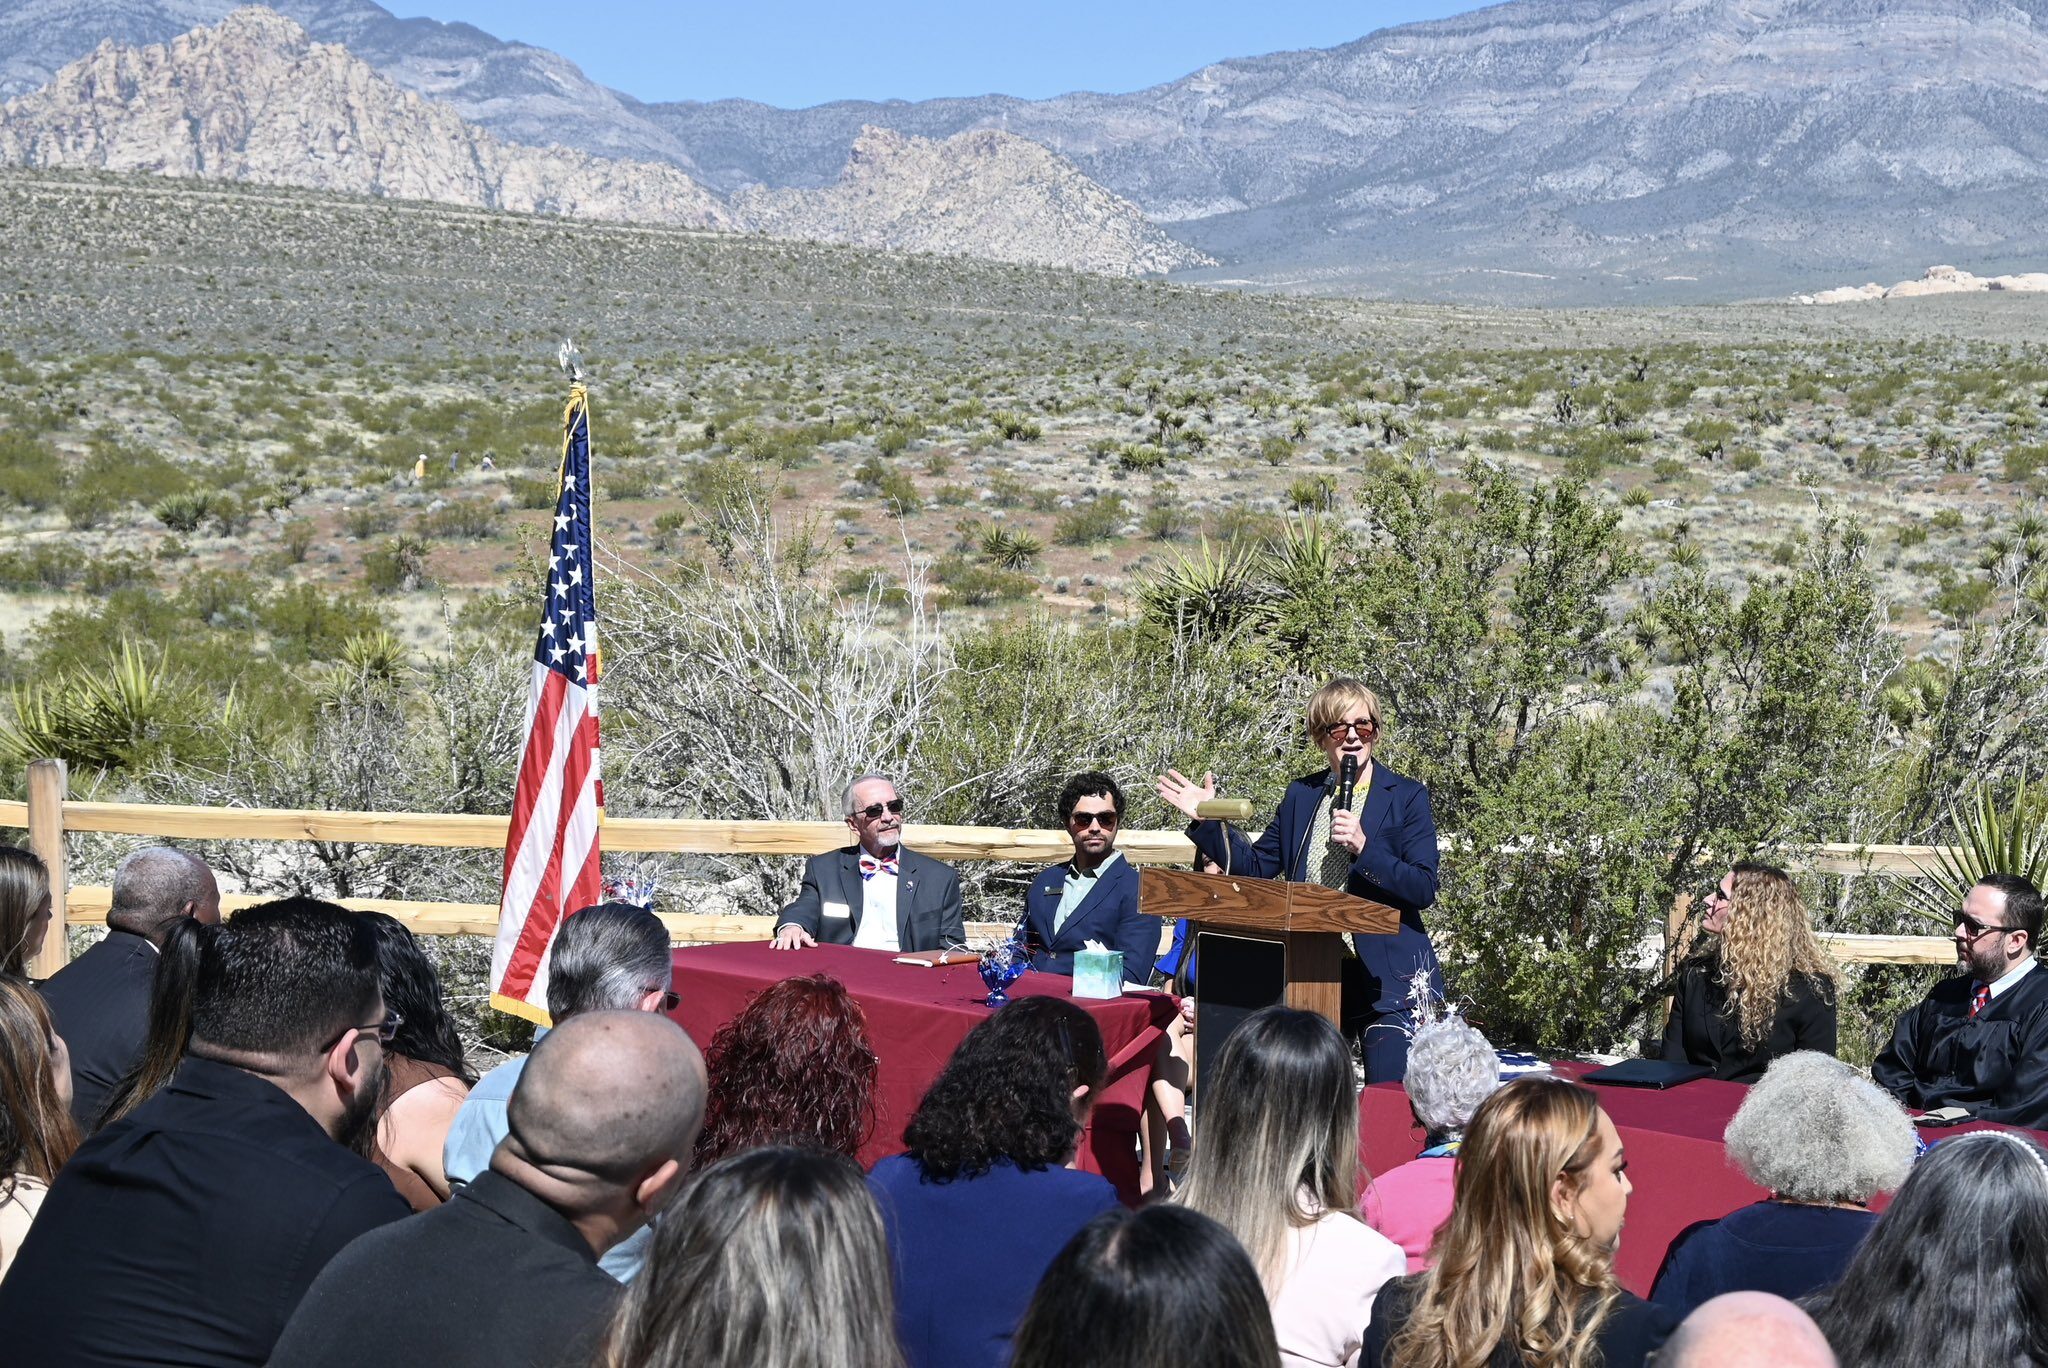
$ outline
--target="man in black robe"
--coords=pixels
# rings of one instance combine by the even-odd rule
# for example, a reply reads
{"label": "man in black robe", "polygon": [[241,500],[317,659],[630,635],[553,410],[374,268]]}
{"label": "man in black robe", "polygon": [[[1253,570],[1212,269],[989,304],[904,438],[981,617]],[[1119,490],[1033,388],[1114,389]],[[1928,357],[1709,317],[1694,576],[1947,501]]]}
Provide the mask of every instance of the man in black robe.
{"label": "man in black robe", "polygon": [[2041,972],[2035,958],[2043,911],[2043,897],[2033,883],[2017,875],[1991,874],[1971,888],[1956,919],[1954,934],[1960,974],[1941,982],[1899,1021],[1890,1044],[1872,1066],[1873,1079],[1916,1113],[1951,1107],[1964,1108],[1973,1119],[2036,1129],[2048,1128],[2048,973]]}

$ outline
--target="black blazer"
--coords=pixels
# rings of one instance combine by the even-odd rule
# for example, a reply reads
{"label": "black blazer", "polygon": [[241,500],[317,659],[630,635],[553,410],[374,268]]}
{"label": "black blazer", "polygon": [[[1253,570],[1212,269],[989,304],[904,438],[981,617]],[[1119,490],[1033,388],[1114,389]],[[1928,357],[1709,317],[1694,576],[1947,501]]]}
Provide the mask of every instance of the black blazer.
{"label": "black blazer", "polygon": [[1772,1060],[1801,1049],[1837,1054],[1837,1006],[1834,986],[1802,974],[1793,973],[1764,1037],[1752,1049],[1743,1044],[1733,1009],[1712,957],[1704,955],[1689,959],[1680,969],[1661,1050],[1663,1060],[1710,1066],[1718,1079],[1748,1083],[1758,1081]]}
{"label": "black blazer", "polygon": [[1904,1105],[1919,1112],[1953,1105],[1967,1108],[1975,1119],[2034,1129],[2048,1128],[2048,968],[2039,964],[1993,1000],[1977,1018],[1968,1017],[1972,983],[1966,974],[1943,980],[1898,1021],[1892,1041],[1873,1063],[1871,1077]]}
{"label": "black blazer", "polygon": [[105,938],[39,986],[69,1052],[74,1088],[72,1111],[82,1130],[91,1132],[114,1088],[140,1059],[146,1044],[149,1009],[159,951],[143,936],[112,929]]}
{"label": "black blazer", "polygon": [[[965,941],[962,901],[957,872],[947,864],[899,847],[897,915],[899,948],[904,951],[934,950],[962,945]],[[776,926],[798,925],[822,943],[852,944],[864,910],[864,885],[858,866],[858,844],[807,859],[800,893],[777,917]],[[846,916],[825,916],[825,904],[836,904],[847,909]]]}
{"label": "black blazer", "polygon": [[1147,984],[1157,955],[1162,919],[1139,914],[1139,871],[1125,859],[1118,859],[1094,878],[1088,893],[1055,935],[1053,925],[1066,880],[1074,876],[1069,864],[1058,865],[1040,873],[1025,890],[1025,913],[1016,934],[1032,948],[1034,966],[1049,972],[1072,975],[1074,954],[1091,940],[1123,953],[1123,979],[1134,983]]}
{"label": "black blazer", "polygon": [[90,1137],[58,1175],[0,1289],[0,1354],[9,1368],[113,1368],[175,1361],[184,1365],[263,1365],[299,1300],[328,1261],[358,1235],[411,1213],[380,1168],[334,1142],[295,1099],[263,1078],[222,1063],[189,1056],[167,1086],[125,1118]]}
{"label": "black blazer", "polygon": [[438,1208],[363,1235],[334,1258],[311,1286],[278,1342],[270,1368],[354,1368],[358,1365],[434,1364],[439,1368],[554,1368],[587,1363],[624,1287],[600,1269],[588,1244],[566,1218],[505,1175],[485,1170]]}

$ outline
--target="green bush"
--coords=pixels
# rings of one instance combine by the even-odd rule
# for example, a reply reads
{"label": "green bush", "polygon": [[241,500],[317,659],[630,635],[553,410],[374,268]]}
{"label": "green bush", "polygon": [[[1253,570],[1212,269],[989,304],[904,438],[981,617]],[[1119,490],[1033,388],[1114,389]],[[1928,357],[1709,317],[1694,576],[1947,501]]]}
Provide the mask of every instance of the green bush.
{"label": "green bush", "polygon": [[1028,575],[973,561],[959,555],[949,555],[940,559],[932,568],[932,579],[940,587],[939,602],[941,607],[981,607],[1030,597],[1037,591],[1037,581]]}
{"label": "green bush", "polygon": [[1125,504],[1121,495],[1110,493],[1076,505],[1055,520],[1054,540],[1064,545],[1089,545],[1111,539],[1127,517]]}
{"label": "green bush", "polygon": [[311,520],[300,518],[286,523],[280,533],[280,547],[287,564],[299,564],[304,561],[318,535],[317,527]]}
{"label": "green bush", "polygon": [[347,535],[359,541],[365,541],[392,530],[397,524],[397,511],[388,504],[372,502],[348,508],[342,516],[342,526]]}
{"label": "green bush", "polygon": [[1036,441],[1042,436],[1042,428],[1040,424],[1020,414],[1010,411],[999,411],[990,415],[990,423],[1005,440],[1016,441]]}
{"label": "green bush", "polygon": [[984,529],[979,539],[980,552],[991,561],[1006,570],[1023,571],[1045,550],[1041,539],[1025,530],[1008,528],[998,525]]}
{"label": "green bush", "polygon": [[1747,473],[1757,470],[1762,464],[1762,456],[1754,450],[1745,449],[1736,452],[1729,458],[1732,468],[1738,472]]}
{"label": "green bush", "polygon": [[419,536],[438,539],[489,540],[499,533],[502,517],[494,504],[481,500],[452,500],[437,510],[422,514],[414,520],[413,529]]}
{"label": "green bush", "polygon": [[1154,540],[1170,541],[1185,538],[1194,530],[1194,518],[1183,506],[1169,500],[1161,500],[1146,510],[1141,522],[1144,535]]}
{"label": "green bush", "polygon": [[549,509],[555,507],[559,493],[556,480],[514,475],[507,480],[508,489],[517,507],[528,510]]}
{"label": "green bush", "polygon": [[1260,454],[1267,464],[1276,467],[1287,463],[1294,455],[1294,444],[1286,438],[1278,436],[1268,436],[1261,441]]}
{"label": "green bush", "polygon": [[287,586],[260,603],[257,617],[279,659],[290,661],[341,659],[350,640],[383,630],[384,620],[377,607],[357,596],[332,594],[315,584],[300,583]]}
{"label": "green bush", "polygon": [[374,593],[387,594],[412,591],[428,584],[427,544],[417,536],[402,535],[390,538],[368,551],[363,558],[365,582]]}
{"label": "green bush", "polygon": [[855,478],[874,488],[882,499],[900,514],[915,513],[922,505],[922,497],[917,482],[909,473],[878,458],[870,458],[854,471]]}
{"label": "green bush", "polygon": [[1156,470],[1165,466],[1168,460],[1167,451],[1157,446],[1141,443],[1125,443],[1118,450],[1118,464],[1123,470],[1135,472]]}
{"label": "green bush", "polygon": [[0,553],[0,588],[20,592],[53,591],[67,589],[80,578],[82,555],[74,548],[56,543],[42,542],[14,551]]}
{"label": "green bush", "polygon": [[0,429],[0,506],[16,505],[33,510],[41,510],[55,505],[63,490],[63,466],[56,452],[27,432]]}

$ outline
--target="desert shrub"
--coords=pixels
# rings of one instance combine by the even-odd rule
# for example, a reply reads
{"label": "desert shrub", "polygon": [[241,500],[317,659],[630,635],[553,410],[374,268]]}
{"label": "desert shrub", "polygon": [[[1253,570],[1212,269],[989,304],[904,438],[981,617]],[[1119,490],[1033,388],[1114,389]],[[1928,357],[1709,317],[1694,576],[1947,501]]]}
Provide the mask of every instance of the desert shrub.
{"label": "desert shrub", "polygon": [[1620,501],[1623,506],[1629,508],[1642,508],[1650,504],[1653,499],[1652,493],[1647,485],[1640,484],[1629,487],[1621,496]]}
{"label": "desert shrub", "polygon": [[364,554],[363,563],[366,584],[374,592],[382,594],[409,592],[428,583],[427,544],[417,536],[401,535],[387,539]]}
{"label": "desert shrub", "polygon": [[17,592],[53,591],[67,589],[80,578],[83,558],[77,549],[57,543],[42,542],[0,554],[0,587]]}
{"label": "desert shrub", "polygon": [[83,562],[80,586],[88,595],[103,596],[122,589],[153,584],[157,581],[157,573],[153,564],[142,555],[132,552],[116,552],[105,556],[89,558]]}
{"label": "desert shrub", "polygon": [[1114,535],[1127,516],[1125,504],[1121,495],[1110,493],[1076,504],[1055,520],[1054,540],[1064,545],[1088,545],[1107,540]]}
{"label": "desert shrub", "polygon": [[528,510],[549,509],[556,505],[558,493],[556,480],[551,479],[514,475],[508,479],[508,491],[517,507]]}
{"label": "desert shrub", "polygon": [[397,525],[397,512],[387,504],[372,502],[348,508],[342,516],[343,530],[352,538],[363,541],[390,531]]}
{"label": "desert shrub", "polygon": [[437,510],[422,514],[414,520],[413,529],[419,536],[438,539],[489,540],[499,533],[502,515],[493,504],[482,500],[453,500]]}
{"label": "desert shrub", "polygon": [[1918,524],[1907,524],[1898,530],[1898,544],[1901,549],[1912,549],[1923,545],[1928,541],[1930,534],[1926,526]]}
{"label": "desert shrub", "polygon": [[979,607],[1028,598],[1037,592],[1037,582],[1032,576],[950,554],[940,559],[931,570],[932,581],[939,586],[941,607]]}
{"label": "desert shrub", "polygon": [[660,487],[659,472],[646,462],[611,465],[598,481],[599,492],[607,499],[620,500],[633,500],[644,499],[658,492]]}
{"label": "desert shrub", "polygon": [[287,564],[298,564],[304,561],[318,535],[317,526],[309,519],[295,519],[285,524],[280,535],[280,547]]}
{"label": "desert shrub", "polygon": [[1937,587],[1927,600],[1930,610],[1958,623],[1966,623],[1982,614],[1994,597],[1995,587],[1990,579],[1981,577],[1961,577],[1945,571]]}
{"label": "desert shrub", "polygon": [[1326,512],[1334,507],[1337,495],[1337,483],[1334,476],[1324,475],[1297,479],[1290,485],[1287,496],[1290,507],[1298,512]]}
{"label": "desert shrub", "polygon": [[1168,458],[1166,451],[1160,447],[1145,443],[1125,443],[1118,448],[1118,464],[1121,469],[1134,472],[1156,470],[1166,465]]}
{"label": "desert shrub", "polygon": [[1042,426],[1035,421],[1013,411],[999,411],[990,415],[990,423],[1005,440],[1016,441],[1036,441],[1042,436]]}
{"label": "desert shrub", "polygon": [[1141,521],[1144,535],[1151,539],[1168,541],[1186,538],[1194,529],[1195,518],[1184,506],[1170,499],[1162,499],[1147,509]]}
{"label": "desert shrub", "polygon": [[48,508],[57,502],[63,492],[63,467],[55,451],[30,433],[9,429],[0,431],[0,504],[15,505],[34,510]]}
{"label": "desert shrub", "polygon": [[1277,436],[1268,436],[1262,440],[1260,447],[1260,456],[1268,465],[1279,466],[1287,463],[1294,456],[1294,444],[1285,437]]}
{"label": "desert shrub", "polygon": [[283,661],[339,660],[349,641],[383,629],[383,616],[372,604],[359,596],[332,594],[315,584],[299,583],[282,588],[259,604],[257,618],[267,635],[273,652]]}
{"label": "desert shrub", "polygon": [[879,458],[871,458],[856,468],[854,475],[856,479],[873,488],[881,499],[899,514],[915,513],[922,505],[922,496],[916,481],[908,472]]}
{"label": "desert shrub", "polygon": [[2027,483],[2044,465],[2048,465],[2048,446],[2038,445],[2008,447],[2003,458],[2003,475],[2007,480],[2017,483]]}
{"label": "desert shrub", "polygon": [[1019,571],[1026,569],[1045,549],[1041,539],[1026,530],[1009,528],[998,525],[984,529],[979,538],[979,547],[982,555],[1004,570]]}
{"label": "desert shrub", "polygon": [[1747,473],[1757,470],[1762,464],[1761,454],[1749,448],[1735,452],[1729,459],[1731,467],[1738,472]]}

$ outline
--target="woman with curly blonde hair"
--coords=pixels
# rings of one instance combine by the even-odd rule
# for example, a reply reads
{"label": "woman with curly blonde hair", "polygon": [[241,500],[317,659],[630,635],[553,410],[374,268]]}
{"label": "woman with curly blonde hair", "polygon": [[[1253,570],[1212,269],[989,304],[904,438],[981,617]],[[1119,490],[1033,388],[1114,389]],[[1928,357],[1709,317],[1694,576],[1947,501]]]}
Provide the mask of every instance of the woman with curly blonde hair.
{"label": "woman with curly blonde hair", "polygon": [[1664,1060],[1707,1065],[1719,1079],[1749,1083],[1758,1080],[1772,1060],[1803,1049],[1836,1054],[1838,971],[1819,943],[1793,881],[1784,870],[1760,863],[1738,862],[1708,898],[1702,926],[1712,940],[1680,966],[1662,1050]]}
{"label": "woman with curly blonde hair", "polygon": [[1502,1086],[1477,1108],[1458,1154],[1453,1212],[1435,1240],[1433,1268],[1383,1288],[1365,1336],[1362,1368],[1640,1368],[1676,1326],[1678,1317],[1619,1288],[1612,1268],[1631,1190],[1621,1138],[1590,1089],[1553,1075],[1527,1075]]}

